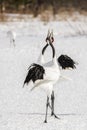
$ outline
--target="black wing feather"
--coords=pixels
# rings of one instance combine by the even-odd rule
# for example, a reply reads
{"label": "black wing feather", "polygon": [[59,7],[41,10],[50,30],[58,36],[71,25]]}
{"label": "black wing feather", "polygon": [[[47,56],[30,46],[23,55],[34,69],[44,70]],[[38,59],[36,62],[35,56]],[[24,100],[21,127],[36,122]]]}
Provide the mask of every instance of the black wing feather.
{"label": "black wing feather", "polygon": [[39,79],[43,79],[43,78],[45,71],[43,67],[44,66],[42,66],[38,64],[34,64],[36,63],[33,64],[29,67],[27,75],[25,79],[23,87],[26,83],[27,85],[30,81],[31,80],[34,82]]}
{"label": "black wing feather", "polygon": [[59,65],[63,68],[61,69],[72,68],[72,69],[76,68],[75,63],[76,65],[75,61],[68,56],[66,55],[62,55],[57,59],[59,63]]}

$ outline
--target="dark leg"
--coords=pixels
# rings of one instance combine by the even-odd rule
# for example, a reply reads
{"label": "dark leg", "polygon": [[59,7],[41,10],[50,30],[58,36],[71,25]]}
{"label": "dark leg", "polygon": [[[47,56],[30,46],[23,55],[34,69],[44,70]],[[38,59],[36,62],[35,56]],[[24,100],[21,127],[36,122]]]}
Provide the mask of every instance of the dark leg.
{"label": "dark leg", "polygon": [[58,119],[61,119],[55,115],[54,110],[54,99],[55,99],[54,95],[54,91],[52,91],[51,100],[51,107],[49,103],[49,107],[51,108],[51,116],[53,116]]}
{"label": "dark leg", "polygon": [[44,123],[47,123],[47,116],[49,103],[49,97],[47,97],[46,109],[46,112],[45,119]]}
{"label": "dark leg", "polygon": [[[57,116],[56,115],[56,114],[53,112],[54,117],[58,119],[61,119]],[[51,108],[50,104],[48,104],[51,110],[52,110],[52,106]]]}
{"label": "dark leg", "polygon": [[52,91],[51,100],[51,108],[52,106],[51,116],[53,116],[54,110],[54,99],[55,99],[54,95],[54,91]]}

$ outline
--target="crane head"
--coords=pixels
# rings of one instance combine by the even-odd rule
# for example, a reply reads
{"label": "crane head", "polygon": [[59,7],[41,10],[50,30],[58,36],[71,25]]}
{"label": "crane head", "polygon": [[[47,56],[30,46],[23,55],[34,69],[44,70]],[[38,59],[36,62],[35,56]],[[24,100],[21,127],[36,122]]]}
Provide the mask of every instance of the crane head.
{"label": "crane head", "polygon": [[48,44],[52,44],[54,42],[53,31],[54,30],[49,31],[51,30],[48,30],[47,37],[46,36],[46,41]]}

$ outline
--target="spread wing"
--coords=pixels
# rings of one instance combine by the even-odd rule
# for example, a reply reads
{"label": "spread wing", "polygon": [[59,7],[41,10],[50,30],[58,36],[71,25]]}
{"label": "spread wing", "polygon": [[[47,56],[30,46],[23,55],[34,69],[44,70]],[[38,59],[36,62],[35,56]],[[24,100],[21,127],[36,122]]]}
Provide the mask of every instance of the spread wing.
{"label": "spread wing", "polygon": [[35,81],[43,79],[44,73],[45,75],[45,71],[43,67],[44,66],[42,66],[38,64],[33,64],[29,67],[27,75],[24,82],[23,86],[23,88],[25,84],[27,84],[32,80],[34,84]]}
{"label": "spread wing", "polygon": [[72,68],[73,69],[77,67],[75,65],[76,63],[73,59],[66,55],[60,55],[58,59],[57,58],[59,65],[63,68],[61,69]]}

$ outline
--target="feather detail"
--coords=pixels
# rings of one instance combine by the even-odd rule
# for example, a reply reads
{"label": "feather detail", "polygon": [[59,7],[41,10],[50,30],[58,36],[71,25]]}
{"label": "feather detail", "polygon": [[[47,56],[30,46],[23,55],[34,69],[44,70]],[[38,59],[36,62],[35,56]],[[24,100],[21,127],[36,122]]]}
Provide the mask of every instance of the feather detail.
{"label": "feather detail", "polygon": [[63,69],[71,68],[74,69],[76,68],[75,63],[76,65],[76,62],[68,56],[66,55],[62,55],[57,59],[59,64],[62,68]]}
{"label": "feather detail", "polygon": [[23,85],[24,88],[24,85],[29,83],[31,79],[33,82],[33,83],[39,79],[40,80],[41,78],[42,80],[45,73],[45,70],[44,69],[41,65],[37,64],[33,63],[35,64],[33,64],[28,68],[28,72]]}

